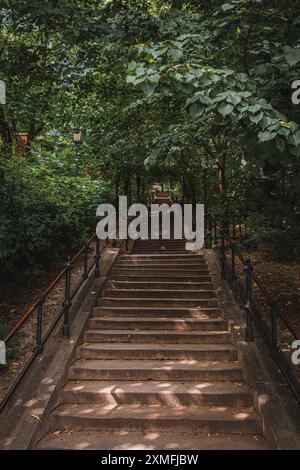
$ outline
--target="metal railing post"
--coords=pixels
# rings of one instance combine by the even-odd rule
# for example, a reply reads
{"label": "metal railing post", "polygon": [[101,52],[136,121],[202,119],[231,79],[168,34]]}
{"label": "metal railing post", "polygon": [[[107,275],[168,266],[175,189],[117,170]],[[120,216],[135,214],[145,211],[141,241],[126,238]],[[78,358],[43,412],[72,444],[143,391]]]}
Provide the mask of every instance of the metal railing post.
{"label": "metal railing post", "polygon": [[235,214],[233,214],[232,219],[232,238],[235,239],[236,235],[236,224],[235,226],[236,221]]}
{"label": "metal railing post", "polygon": [[96,244],[95,261],[95,277],[98,278],[100,277],[100,258],[101,260],[100,251],[100,241],[98,237],[96,237]]}
{"label": "metal railing post", "polygon": [[221,228],[220,235],[221,239],[220,250],[221,272],[222,279],[226,279],[226,264],[225,245],[225,236],[224,229],[225,225],[224,220],[224,216],[222,216],[221,223]]}
{"label": "metal railing post", "polygon": [[239,227],[239,238],[241,241],[242,237],[242,218],[240,210],[239,213],[239,225],[238,223]]}
{"label": "metal railing post", "polygon": [[245,282],[246,286],[246,301],[245,305],[246,315],[246,341],[250,342],[254,341],[254,337],[252,317],[252,278],[253,266],[250,259],[247,259],[244,268],[246,278]]}
{"label": "metal railing post", "polygon": [[213,226],[213,222],[212,215],[209,211],[207,214],[207,223],[208,227],[207,234],[207,242],[208,240],[207,247],[210,249],[214,248],[213,247],[213,232],[212,234]]}
{"label": "metal railing post", "polygon": [[66,269],[65,290],[65,298],[63,303],[64,311],[64,320],[63,324],[62,335],[64,338],[68,338],[70,333],[69,314],[70,308],[72,304],[71,299],[71,275],[73,267],[73,265],[70,256],[66,264]]}
{"label": "metal railing post", "polygon": [[45,298],[41,297],[38,302],[37,309],[37,320],[36,341],[36,345],[33,350],[34,353],[40,354],[43,352],[42,333],[43,313],[43,309],[44,299]]}
{"label": "metal railing post", "polygon": [[236,249],[234,245],[231,245],[231,263],[232,279],[235,280],[236,280],[237,277],[236,272],[236,253],[235,251]]}
{"label": "metal railing post", "polygon": [[82,274],[83,279],[87,279],[88,277],[88,253],[89,247],[87,243],[84,250],[83,268],[83,276]]}
{"label": "metal railing post", "polygon": [[273,356],[277,354],[278,352],[278,313],[274,303],[271,303],[270,308],[271,306],[271,321],[272,341],[272,348],[271,355]]}

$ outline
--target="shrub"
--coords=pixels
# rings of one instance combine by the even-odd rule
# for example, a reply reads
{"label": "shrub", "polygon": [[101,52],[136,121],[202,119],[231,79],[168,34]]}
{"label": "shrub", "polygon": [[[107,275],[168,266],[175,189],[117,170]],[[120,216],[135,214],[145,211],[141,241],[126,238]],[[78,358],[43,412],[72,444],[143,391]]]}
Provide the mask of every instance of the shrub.
{"label": "shrub", "polygon": [[23,158],[6,162],[2,162],[0,178],[0,272],[5,273],[10,272],[17,276],[23,276],[39,269],[44,261],[66,252],[70,253],[80,246],[96,227],[96,206],[102,202],[109,202],[113,200],[113,193],[109,185],[102,181],[93,180],[88,177],[76,177],[60,176],[48,169],[37,164],[27,163]]}

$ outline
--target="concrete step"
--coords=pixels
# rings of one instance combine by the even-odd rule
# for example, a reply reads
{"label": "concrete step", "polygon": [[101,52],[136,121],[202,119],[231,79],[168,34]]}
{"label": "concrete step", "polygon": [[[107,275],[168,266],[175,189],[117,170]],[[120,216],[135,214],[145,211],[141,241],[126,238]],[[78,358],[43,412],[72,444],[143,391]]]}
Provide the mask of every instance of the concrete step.
{"label": "concrete step", "polygon": [[198,330],[203,331],[223,331],[228,330],[228,323],[222,319],[200,319],[190,318],[182,319],[160,318],[146,317],[142,318],[136,317],[112,317],[108,318],[96,316],[90,319],[88,323],[88,329],[115,329],[113,328],[129,330],[166,330],[171,331],[175,330],[182,331]]}
{"label": "concrete step", "polygon": [[260,432],[260,423],[257,415],[252,408],[240,408],[232,409],[221,407],[195,406],[181,407],[183,406],[172,407],[156,405],[117,405],[77,404],[66,404],[56,409],[50,417],[50,429],[72,429],[106,431],[116,430],[131,431],[151,431],[156,432],[172,430],[176,432],[196,432],[200,434],[217,433],[225,434],[229,433],[238,434],[255,434]]}
{"label": "concrete step", "polygon": [[222,361],[199,361],[191,360],[171,361],[151,360],[146,361],[140,360],[78,360],[69,368],[69,379],[74,380],[124,380],[128,381],[147,380],[151,380],[162,381],[166,380],[177,381],[232,381],[239,382],[243,380],[243,369],[239,363]]}
{"label": "concrete step", "polygon": [[194,290],[164,289],[134,289],[136,290],[128,289],[114,289],[104,288],[102,292],[102,296],[108,298],[141,298],[145,299],[146,298],[156,299],[161,298],[165,299],[169,298],[178,300],[179,299],[184,299],[188,300],[197,299],[201,300],[210,299],[216,299],[216,294],[215,290]]}
{"label": "concrete step", "polygon": [[121,255],[119,259],[122,261],[125,260],[141,261],[148,260],[158,261],[171,260],[175,261],[178,260],[178,261],[194,259],[192,260],[205,260],[204,255],[202,254],[191,254],[187,252],[186,254],[182,255],[161,253],[149,255],[145,254],[146,255],[134,255],[136,254],[128,255],[124,255],[126,254]]}
{"label": "concrete step", "polygon": [[196,331],[180,332],[156,330],[141,330],[137,331],[133,330],[90,330],[85,330],[84,339],[85,342],[103,342],[109,343],[124,342],[122,343],[131,342],[145,343],[150,342],[164,342],[165,344],[172,343],[197,343],[207,344],[205,343],[215,344],[226,343],[230,341],[231,336],[229,331]]}
{"label": "concrete step", "polygon": [[154,264],[154,263],[145,265],[145,264],[127,264],[126,265],[120,264],[122,265],[116,264],[113,269],[113,272],[119,270],[117,271],[125,270],[130,272],[141,271],[155,271],[162,272],[160,271],[178,272],[182,271],[187,273],[192,272],[196,272],[203,273],[207,275],[209,274],[208,268],[206,264],[200,265],[199,264],[190,266],[185,264],[180,265],[176,265],[171,264],[169,265],[161,263]]}
{"label": "concrete step", "polygon": [[136,266],[140,267],[155,266],[161,267],[168,266],[192,266],[207,267],[207,262],[203,259],[195,259],[194,260],[192,256],[191,259],[174,260],[168,259],[144,259],[146,260],[141,259],[137,260],[131,259],[132,260],[124,259],[126,260],[121,259],[117,261],[117,266],[124,266],[129,267]]}
{"label": "concrete step", "polygon": [[84,343],[77,349],[76,354],[78,359],[96,359],[141,360],[156,361],[169,360],[175,360],[179,361],[186,360],[195,360],[199,361],[204,360],[238,361],[238,352],[237,348],[230,344],[173,344],[141,343]]}
{"label": "concrete step", "polygon": [[178,282],[182,283],[191,282],[201,283],[208,282],[212,283],[212,278],[210,274],[206,275],[207,274],[190,273],[178,272],[180,273],[174,271],[167,276],[162,276],[159,272],[159,275],[154,275],[146,273],[140,273],[136,274],[128,273],[126,275],[125,270],[123,274],[118,274],[112,273],[109,279],[113,281],[148,282],[158,282],[162,281],[167,282]]}
{"label": "concrete step", "polygon": [[146,254],[151,255],[163,253],[168,254],[176,254],[180,255],[190,253],[184,249],[186,248],[174,248],[170,247],[154,248],[144,248],[140,247],[142,248],[135,248],[134,250],[134,254]]}
{"label": "concrete step", "polygon": [[183,288],[187,291],[188,290],[213,290],[214,287],[212,283],[206,282],[166,282],[162,280],[156,280],[156,282],[146,281],[133,281],[125,280],[121,281],[111,280],[104,283],[104,288],[115,289],[142,290],[142,289],[146,290],[147,289],[151,290],[156,289],[161,289],[166,290]]}
{"label": "concrete step", "polygon": [[146,451],[161,450],[177,451],[186,450],[269,450],[269,447],[265,440],[259,435],[234,435],[230,434],[222,435],[209,434],[208,436],[191,433],[176,432],[176,434],[169,431],[167,432],[154,434],[153,432],[125,432],[121,431],[109,432],[85,431],[73,431],[49,433],[38,443],[37,450],[93,450],[97,451],[104,450],[113,451],[148,450]]}
{"label": "concrete step", "polygon": [[160,236],[160,239],[154,239],[154,238],[146,240],[136,240],[135,246],[143,245],[144,246],[150,246],[171,245],[177,245],[184,246],[186,242],[186,239],[176,239],[172,238],[173,233],[174,235],[174,230],[170,229],[170,234],[171,238],[169,239],[166,238],[162,239],[162,236],[166,237],[168,232],[164,231],[164,232],[160,231],[159,234],[155,234]]}
{"label": "concrete step", "polygon": [[128,277],[133,275],[154,276],[157,278],[162,278],[171,276],[176,275],[180,278],[180,274],[186,275],[190,275],[194,274],[197,276],[209,276],[209,271],[205,268],[188,268],[184,269],[183,267],[179,269],[145,267],[141,268],[137,267],[126,268],[122,267],[116,267],[111,270],[111,278],[115,280],[115,276],[122,275],[127,275]]}
{"label": "concrete step", "polygon": [[152,317],[154,318],[159,317],[182,318],[197,318],[199,319],[220,318],[221,314],[221,310],[220,307],[185,308],[151,307],[123,307],[117,306],[105,307],[101,305],[101,299],[100,301],[100,305],[94,308],[93,312],[94,316],[109,317],[115,317],[120,316],[121,318],[132,315],[143,317]]}
{"label": "concrete step", "polygon": [[183,307],[191,308],[214,307],[218,307],[219,303],[217,299],[194,299],[160,298],[126,298],[104,297],[99,299],[99,304],[106,307],[113,306],[142,307]]}
{"label": "concrete step", "polygon": [[164,252],[169,250],[177,252],[181,250],[182,254],[187,254],[186,247],[186,242],[178,242],[174,240],[167,241],[163,241],[161,240],[156,243],[153,243],[155,242],[149,244],[144,242],[136,242],[133,253],[136,254],[144,250],[150,252],[151,252],[152,249],[154,252]]}
{"label": "concrete step", "polygon": [[185,254],[187,253],[186,248],[186,241],[170,240],[163,240],[159,240],[145,241],[136,241],[134,247],[134,253],[135,255],[138,250],[152,250],[150,249],[157,250],[161,250],[162,248],[169,249],[177,249],[182,250]]}
{"label": "concrete step", "polygon": [[64,388],[63,393],[63,397],[64,403],[73,404],[85,404],[91,403],[105,405],[111,405],[115,404],[119,405],[132,404],[174,406],[195,406],[200,405],[217,406],[240,407],[251,407],[253,403],[253,395],[250,389],[247,385],[238,383],[228,383],[184,382],[180,383],[176,382],[153,382],[149,383],[137,382],[113,382],[109,383],[105,381],[69,381]]}

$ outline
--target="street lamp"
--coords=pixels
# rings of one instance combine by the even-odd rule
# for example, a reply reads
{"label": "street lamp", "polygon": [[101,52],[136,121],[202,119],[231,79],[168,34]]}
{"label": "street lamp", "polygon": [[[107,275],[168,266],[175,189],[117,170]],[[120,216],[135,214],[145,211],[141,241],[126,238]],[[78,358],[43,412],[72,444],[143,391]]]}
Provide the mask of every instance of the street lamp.
{"label": "street lamp", "polygon": [[3,105],[3,107],[6,103],[6,85],[4,81],[0,80],[0,105]]}
{"label": "street lamp", "polygon": [[84,132],[81,130],[77,130],[79,131],[74,131],[73,137],[73,141],[75,146],[76,157],[75,158],[76,162],[76,166],[75,175],[77,178],[79,175],[79,157],[78,159],[79,151],[79,146],[83,143],[84,139]]}
{"label": "street lamp", "polygon": [[15,134],[15,141],[17,153],[21,155],[27,155],[29,152],[30,137],[28,133],[22,132]]}

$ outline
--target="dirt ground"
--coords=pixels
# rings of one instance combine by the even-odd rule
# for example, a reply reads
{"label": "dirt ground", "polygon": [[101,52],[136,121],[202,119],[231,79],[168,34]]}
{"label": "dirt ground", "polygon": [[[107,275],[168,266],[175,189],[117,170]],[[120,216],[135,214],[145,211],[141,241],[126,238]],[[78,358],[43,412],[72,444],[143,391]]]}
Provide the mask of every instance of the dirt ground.
{"label": "dirt ground", "polygon": [[[300,340],[300,260],[288,261],[276,260],[266,252],[260,251],[247,252],[254,265],[254,271],[279,307],[287,321],[297,333]],[[263,302],[263,298],[256,289],[255,294],[259,301]]]}
{"label": "dirt ground", "polygon": [[[4,337],[7,332],[11,330],[22,317],[29,307],[38,299],[48,286],[58,275],[65,267],[64,261],[57,261],[45,267],[44,274],[33,278],[24,285],[19,285],[12,283],[1,287],[0,292],[0,330],[1,334],[0,339]],[[0,366],[0,401],[5,394],[30,356],[36,343],[36,312],[34,312],[23,325],[18,333],[9,345],[8,352],[8,360],[6,366]],[[43,309],[43,333],[49,327],[61,309],[64,298],[65,286],[65,275],[62,278],[47,297]],[[79,282],[83,273],[83,262],[82,257],[77,260],[72,271],[72,276],[71,289]],[[94,255],[94,248],[92,247],[89,253],[89,265],[91,265]]]}

